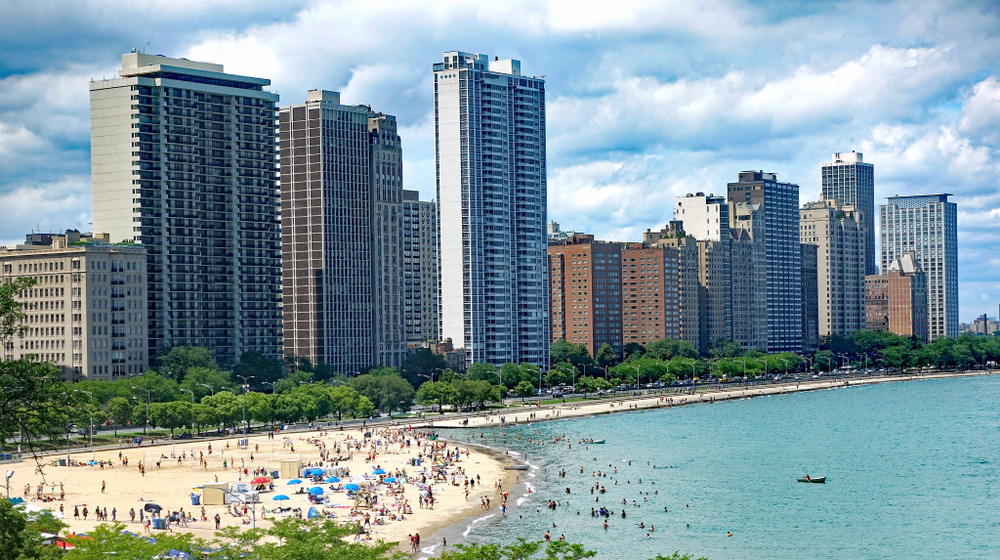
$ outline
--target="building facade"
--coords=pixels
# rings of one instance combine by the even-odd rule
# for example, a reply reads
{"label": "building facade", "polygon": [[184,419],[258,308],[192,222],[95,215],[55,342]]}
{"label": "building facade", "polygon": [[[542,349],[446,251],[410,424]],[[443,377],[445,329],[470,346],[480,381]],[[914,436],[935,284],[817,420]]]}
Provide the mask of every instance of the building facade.
{"label": "building facade", "polygon": [[438,204],[440,336],[462,344],[472,362],[527,362],[546,367],[549,361],[548,272],[547,262],[546,205],[545,83],[542,79],[521,75],[519,60],[491,60],[485,55],[453,51],[444,53],[444,60],[433,65],[437,200]]}
{"label": "building facade", "polygon": [[699,192],[675,198],[675,219],[683,223],[684,232],[697,240],[698,268],[700,291],[699,303],[700,327],[699,342],[696,346],[703,355],[715,342],[733,337],[731,278],[731,256],[729,225],[729,206],[724,197]]}
{"label": "building facade", "polygon": [[925,342],[929,341],[927,302],[927,276],[921,268],[912,251],[892,261],[883,275],[871,275],[866,277],[866,297],[867,301],[866,316],[866,329],[874,331],[887,331],[904,336],[916,336]]}
{"label": "building facade", "polygon": [[816,352],[819,348],[819,288],[818,265],[818,246],[811,243],[801,243],[802,265],[803,332],[803,352]]}
{"label": "building facade", "polygon": [[622,303],[621,244],[595,241],[592,235],[577,234],[547,247],[549,258],[551,341],[563,339],[574,344],[585,344],[591,356],[596,356],[597,351],[606,343],[620,356],[622,351]]}
{"label": "building facade", "polygon": [[275,109],[278,95],[263,90],[270,80],[223,73],[221,65],[135,53],[123,55],[119,78],[90,82],[93,221],[95,230],[108,232],[111,240],[141,242],[147,251],[148,353],[180,345],[206,346],[220,363],[234,363],[246,351],[258,351],[273,357],[281,356],[282,321],[280,305],[281,263],[278,208]]}
{"label": "building facade", "polygon": [[738,182],[728,184],[728,198],[731,202],[758,205],[762,224],[760,228],[766,255],[766,270],[768,351],[775,352],[787,351],[798,352],[802,349],[801,255],[799,236],[799,185],[779,182],[775,174],[758,171],[739,172]]}
{"label": "building facade", "polygon": [[818,336],[845,335],[865,327],[865,295],[864,236],[857,213],[851,205],[839,205],[836,201],[827,200],[805,204],[800,211],[800,233],[802,242],[817,246]]}
{"label": "building facade", "polygon": [[403,268],[404,314],[407,343],[409,347],[414,348],[426,342],[438,339],[438,325],[437,300],[438,296],[437,255],[437,226],[436,203],[432,201],[419,201],[419,192],[403,190]]}
{"label": "building facade", "polygon": [[665,338],[680,339],[679,278],[679,253],[677,249],[662,247],[650,247],[631,242],[621,252],[622,277],[622,318],[623,346],[632,343],[643,345]]}
{"label": "building facade", "polygon": [[337,92],[315,90],[308,92],[306,103],[280,108],[280,126],[282,239],[284,250],[284,354],[307,357],[315,363],[326,363],[339,373],[350,374],[372,365],[400,366],[406,355],[406,334],[404,322],[404,232],[401,146],[394,117],[374,112],[369,107],[342,105]]}
{"label": "building facade", "polygon": [[730,247],[731,251],[730,276],[733,340],[740,343],[744,349],[763,351],[767,351],[767,279],[766,252],[763,229],[764,223],[762,211],[759,204],[738,203],[730,202]]}
{"label": "building facade", "polygon": [[889,197],[887,204],[880,205],[881,257],[882,270],[886,270],[892,261],[912,251],[916,261],[927,276],[929,338],[933,340],[943,337],[957,337],[959,329],[957,245],[957,204],[948,201],[949,194],[931,194],[927,195],[899,196]]}
{"label": "building facade", "polygon": [[124,378],[142,374],[148,369],[149,357],[147,342],[147,255],[142,245],[117,245],[88,241],[83,245],[70,245],[82,240],[77,232],[45,236],[48,242],[36,240],[14,248],[0,249],[0,282],[7,283],[26,277],[34,279],[36,285],[16,296],[26,315],[27,335],[6,342],[2,353],[5,360],[31,358],[51,363],[60,369],[67,380]]}
{"label": "building facade", "polygon": [[686,235],[681,222],[674,220],[669,223],[665,229],[655,232],[648,230],[644,233],[644,243],[651,247],[660,247],[676,249],[678,253],[678,297],[680,322],[678,338],[689,342],[698,349],[701,343],[701,315],[700,298],[701,286],[699,274],[699,254],[698,241],[693,237]]}
{"label": "building facade", "polygon": [[878,273],[875,239],[874,168],[872,164],[863,162],[863,153],[853,151],[849,153],[833,153],[832,162],[823,164],[821,168],[822,189],[821,196],[822,200],[835,200],[844,205],[851,205],[857,212],[858,224],[862,232],[864,252],[865,275],[873,275]]}

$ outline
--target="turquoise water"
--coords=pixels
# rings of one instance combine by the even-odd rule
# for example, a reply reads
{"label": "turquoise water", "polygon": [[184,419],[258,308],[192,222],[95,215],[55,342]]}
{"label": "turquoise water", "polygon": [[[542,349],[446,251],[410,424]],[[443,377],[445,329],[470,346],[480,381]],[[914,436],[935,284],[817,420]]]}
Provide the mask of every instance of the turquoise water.
{"label": "turquoise water", "polygon": [[[541,540],[546,530],[598,551],[601,559],[645,559],[677,550],[714,559],[1000,559],[1000,376],[892,383],[542,423],[506,429],[506,446],[498,431],[465,430],[446,434],[460,440],[483,433],[497,435],[496,446],[528,454],[528,461],[539,468],[523,474],[535,492],[510,498],[521,502],[502,519],[497,513],[475,523],[465,540],[476,542],[508,541],[518,536]],[[603,505],[614,511],[606,531],[589,510]],[[828,477],[825,485],[796,483],[805,474]],[[577,443],[581,437],[606,438],[608,443],[587,448]],[[592,495],[588,489],[598,480],[607,493]],[[544,507],[549,498],[563,503],[554,512]],[[639,522],[656,527],[648,540]],[[541,446],[524,441],[530,437],[547,442]],[[610,471],[606,477],[593,477],[594,470]],[[550,442],[563,434],[569,441]],[[675,467],[655,470],[651,465]]]}

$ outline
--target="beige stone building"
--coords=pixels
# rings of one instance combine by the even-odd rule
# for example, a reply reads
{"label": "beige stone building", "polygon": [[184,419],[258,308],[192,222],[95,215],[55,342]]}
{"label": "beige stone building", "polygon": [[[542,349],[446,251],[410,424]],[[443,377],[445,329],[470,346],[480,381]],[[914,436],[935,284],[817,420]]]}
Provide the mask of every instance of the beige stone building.
{"label": "beige stone building", "polygon": [[864,231],[860,225],[860,215],[853,206],[840,204],[834,200],[806,203],[800,210],[800,236],[803,243],[817,245],[818,333],[820,337],[833,334],[844,335],[865,327],[865,256]]}
{"label": "beige stone building", "polygon": [[31,234],[26,244],[0,249],[0,281],[7,283],[22,277],[34,278],[36,284],[18,296],[26,314],[27,334],[22,338],[7,342],[3,350],[4,359],[34,358],[57,366],[68,380],[86,379],[113,379],[142,374],[148,367],[147,329],[146,250],[140,245],[112,245],[81,236],[76,231],[63,234]]}

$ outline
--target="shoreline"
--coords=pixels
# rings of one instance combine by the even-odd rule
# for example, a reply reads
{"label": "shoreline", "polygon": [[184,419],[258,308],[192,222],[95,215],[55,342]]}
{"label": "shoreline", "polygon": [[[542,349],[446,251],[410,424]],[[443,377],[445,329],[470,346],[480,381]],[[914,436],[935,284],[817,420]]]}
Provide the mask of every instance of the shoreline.
{"label": "shoreline", "polygon": [[[486,415],[420,423],[419,428],[428,429],[491,428],[606,414],[718,402],[763,396],[788,394],[836,388],[898,382],[998,375],[1000,370],[976,370],[956,373],[937,373],[922,375],[866,377],[850,379],[812,380],[745,388],[741,386],[721,390],[713,389],[702,391],[697,394],[663,393],[609,397],[587,402],[581,401],[536,406],[528,405],[503,411],[492,411]],[[533,412],[535,417],[524,418]],[[468,419],[468,424],[461,424]]]}

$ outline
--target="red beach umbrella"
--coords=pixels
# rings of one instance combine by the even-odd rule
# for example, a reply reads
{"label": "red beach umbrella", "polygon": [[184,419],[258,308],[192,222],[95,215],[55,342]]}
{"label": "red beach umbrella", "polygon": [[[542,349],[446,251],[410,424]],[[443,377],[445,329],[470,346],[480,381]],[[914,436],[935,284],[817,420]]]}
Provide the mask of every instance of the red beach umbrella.
{"label": "red beach umbrella", "polygon": [[265,484],[270,482],[270,479],[264,477],[260,477],[252,480],[251,484]]}

